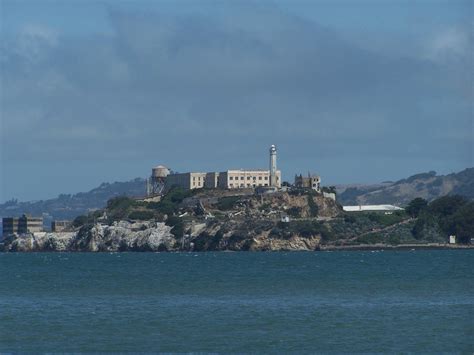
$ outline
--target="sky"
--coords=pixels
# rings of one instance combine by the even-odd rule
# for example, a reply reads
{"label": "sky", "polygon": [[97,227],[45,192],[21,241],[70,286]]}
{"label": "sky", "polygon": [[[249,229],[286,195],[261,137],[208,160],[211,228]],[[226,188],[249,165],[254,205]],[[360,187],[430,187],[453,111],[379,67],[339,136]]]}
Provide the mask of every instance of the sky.
{"label": "sky", "polygon": [[473,120],[474,6],[471,0],[359,0],[189,1],[115,0],[0,0],[0,202],[13,198],[23,201],[52,198],[61,193],[87,191],[103,183],[148,176],[153,165],[163,164],[175,171],[222,171],[228,169],[268,167],[268,146],[275,144],[278,150],[278,166],[285,180],[292,181],[295,173],[320,173],[324,185],[348,183],[373,183],[404,178],[416,173],[434,170],[443,175],[473,166],[474,137]]}

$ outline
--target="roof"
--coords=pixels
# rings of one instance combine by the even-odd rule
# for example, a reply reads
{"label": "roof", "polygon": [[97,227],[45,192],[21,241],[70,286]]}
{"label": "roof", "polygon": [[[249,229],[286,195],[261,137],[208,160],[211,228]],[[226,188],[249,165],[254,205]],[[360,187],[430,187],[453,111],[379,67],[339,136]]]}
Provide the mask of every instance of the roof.
{"label": "roof", "polygon": [[393,205],[357,205],[355,206],[343,206],[343,210],[346,211],[350,212],[359,211],[395,211],[402,210],[404,209]]}

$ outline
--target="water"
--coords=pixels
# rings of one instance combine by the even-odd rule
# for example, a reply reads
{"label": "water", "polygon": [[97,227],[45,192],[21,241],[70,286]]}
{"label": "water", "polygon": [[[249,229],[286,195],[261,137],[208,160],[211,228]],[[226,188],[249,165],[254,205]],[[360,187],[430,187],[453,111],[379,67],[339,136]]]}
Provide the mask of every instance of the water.
{"label": "water", "polygon": [[123,253],[119,254],[65,253],[0,254],[0,351],[151,351],[174,352],[296,352],[327,351],[347,352],[420,351],[429,352],[474,351],[474,305],[473,250],[271,253]]}

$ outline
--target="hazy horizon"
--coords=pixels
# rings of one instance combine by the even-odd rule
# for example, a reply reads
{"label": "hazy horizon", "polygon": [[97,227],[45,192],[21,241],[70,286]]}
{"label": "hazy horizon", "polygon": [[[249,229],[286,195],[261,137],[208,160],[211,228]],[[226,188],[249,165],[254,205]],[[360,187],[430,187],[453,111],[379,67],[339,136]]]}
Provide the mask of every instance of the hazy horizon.
{"label": "hazy horizon", "polygon": [[176,171],[220,171],[237,168],[267,168],[270,144],[278,145],[278,166],[285,180],[292,180],[295,173],[319,172],[324,185],[348,183],[373,183],[404,178],[414,174],[434,170],[443,175],[473,167],[474,134],[473,123],[473,2],[460,0],[440,1],[240,1],[225,3],[217,1],[118,1],[0,0],[0,63],[1,67],[0,106],[1,145],[0,202],[13,198],[32,200],[53,198],[59,194],[87,191],[104,182],[124,181],[137,177],[146,177],[154,165],[163,164]]}

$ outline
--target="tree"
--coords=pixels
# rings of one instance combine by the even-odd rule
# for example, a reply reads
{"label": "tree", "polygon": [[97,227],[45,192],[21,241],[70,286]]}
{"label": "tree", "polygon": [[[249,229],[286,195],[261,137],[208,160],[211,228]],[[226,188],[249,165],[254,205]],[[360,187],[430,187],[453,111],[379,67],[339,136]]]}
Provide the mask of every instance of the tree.
{"label": "tree", "polygon": [[452,217],[452,223],[454,227],[454,231],[457,238],[458,243],[466,244],[470,244],[471,238],[474,238],[474,202],[471,202],[461,207]]}
{"label": "tree", "polygon": [[420,212],[426,209],[428,204],[428,203],[425,199],[421,198],[414,198],[408,205],[405,210],[411,217],[416,218],[419,216]]}

